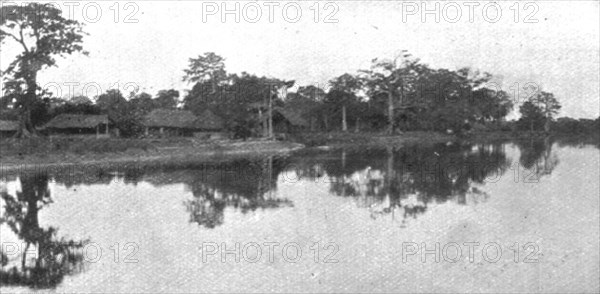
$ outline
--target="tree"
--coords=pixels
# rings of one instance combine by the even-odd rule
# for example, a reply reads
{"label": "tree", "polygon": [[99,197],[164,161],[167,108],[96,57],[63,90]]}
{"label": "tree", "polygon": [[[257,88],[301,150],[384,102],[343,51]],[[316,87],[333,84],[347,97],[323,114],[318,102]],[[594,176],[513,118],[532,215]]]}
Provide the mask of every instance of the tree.
{"label": "tree", "polygon": [[212,85],[212,92],[217,92],[217,87],[222,81],[226,80],[227,76],[225,69],[224,58],[212,52],[208,52],[203,55],[200,55],[196,58],[189,58],[189,68],[184,70],[185,76],[184,74],[183,80],[194,84],[199,82],[210,81]]}
{"label": "tree", "polygon": [[345,74],[333,79],[329,82],[331,87],[331,88],[326,98],[327,101],[341,107],[342,111],[342,131],[346,133],[348,129],[347,124],[347,107],[352,103],[357,101],[356,93],[361,87],[361,82],[356,77],[346,73]]}
{"label": "tree", "polygon": [[544,131],[549,134],[550,131],[550,124],[554,117],[559,111],[561,108],[561,106],[552,93],[541,91],[532,97],[532,102],[536,104],[539,108],[544,117]]}
{"label": "tree", "polygon": [[[372,60],[371,70],[361,70],[363,82],[364,82],[370,97],[374,97],[380,94],[385,94],[387,98],[387,111],[388,124],[387,133],[391,135],[394,131],[394,110],[399,102],[403,104],[404,96],[406,89],[405,81],[408,75],[412,72],[415,65],[418,65],[419,59],[410,60],[410,54],[403,50],[401,55],[396,56],[394,60],[376,58]],[[399,59],[403,59],[401,64],[397,63]]]}
{"label": "tree", "polygon": [[320,117],[321,118],[326,130],[328,126],[328,114],[324,107],[324,101],[326,94],[324,90],[314,85],[310,85],[308,86],[300,86],[296,93],[288,93],[285,103],[287,108],[292,109],[302,114],[305,118],[309,120],[310,128],[314,132]]}
{"label": "tree", "polygon": [[528,101],[524,102],[520,108],[521,117],[519,120],[519,128],[524,130],[527,125],[529,127],[529,131],[532,132],[536,129],[540,129],[543,128],[546,133],[550,133],[550,124],[552,121],[554,116],[557,114],[561,107],[560,103],[557,101],[552,93],[541,91],[530,98]]}
{"label": "tree", "polygon": [[128,114],[128,105],[127,101],[119,90],[115,89],[111,89],[100,95],[98,97],[96,101],[96,105],[103,111],[107,113],[112,119],[117,119]]}
{"label": "tree", "polygon": [[157,108],[174,109],[177,107],[179,95],[179,91],[172,89],[168,90],[160,90],[157,95],[157,96],[154,101],[156,105]]}
{"label": "tree", "polygon": [[312,85],[307,85],[309,86],[300,86],[297,91],[297,94],[312,101],[318,102],[322,102],[324,100],[326,93],[324,90],[316,86]]}
{"label": "tree", "polygon": [[145,115],[151,111],[156,108],[156,106],[150,94],[143,92],[136,95],[129,100],[130,107],[134,115],[141,116]]}
{"label": "tree", "polygon": [[534,129],[539,128],[543,123],[544,119],[544,115],[539,107],[531,101],[526,101],[521,105],[519,109],[521,116],[518,123],[518,129],[525,129],[528,127],[530,132],[533,133]]}
{"label": "tree", "polygon": [[89,98],[85,96],[81,95],[77,96],[76,96],[69,100],[71,101],[68,102],[75,104],[92,104],[92,100]]}
{"label": "tree", "polygon": [[81,44],[85,33],[82,30],[82,24],[74,20],[63,18],[60,10],[51,5],[34,3],[29,3],[21,5],[1,5],[0,10],[0,45],[9,40],[17,43],[23,50],[8,66],[7,70],[1,74],[7,79],[4,94],[16,98],[20,114],[20,126],[16,136],[21,137],[26,137],[37,133],[31,120],[31,110],[37,98],[38,85],[37,80],[38,72],[44,68],[56,66],[56,57],[77,52],[84,50]]}
{"label": "tree", "polygon": [[109,118],[114,121],[116,126],[122,135],[126,137],[135,136],[142,132],[142,128],[140,124],[141,115],[135,115],[132,105],[127,101],[119,90],[115,89],[111,89],[97,97],[96,105],[105,113],[108,114]]}

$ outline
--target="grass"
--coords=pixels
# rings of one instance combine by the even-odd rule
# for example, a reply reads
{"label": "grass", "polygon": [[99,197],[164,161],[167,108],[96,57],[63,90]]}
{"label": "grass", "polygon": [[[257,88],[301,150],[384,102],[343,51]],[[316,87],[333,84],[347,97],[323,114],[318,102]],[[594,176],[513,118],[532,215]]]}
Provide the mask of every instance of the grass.
{"label": "grass", "polygon": [[302,146],[289,142],[268,141],[260,140],[236,141],[204,141],[191,138],[141,139],[109,138],[52,138],[40,137],[38,138],[0,140],[0,165],[4,168],[33,168],[41,166],[69,164],[101,164],[134,162],[138,164],[142,162],[185,162],[195,159],[205,159],[226,158],[239,155],[250,156],[257,154],[287,152]]}
{"label": "grass", "polygon": [[37,154],[45,154],[68,153],[80,154],[91,153],[111,153],[124,152],[131,149],[147,151],[157,149],[154,145],[147,141],[142,140],[130,139],[102,138],[103,139],[89,138],[54,138],[50,139],[45,137],[38,138],[18,139],[8,139],[0,141],[0,156],[4,157],[9,156],[23,156]]}

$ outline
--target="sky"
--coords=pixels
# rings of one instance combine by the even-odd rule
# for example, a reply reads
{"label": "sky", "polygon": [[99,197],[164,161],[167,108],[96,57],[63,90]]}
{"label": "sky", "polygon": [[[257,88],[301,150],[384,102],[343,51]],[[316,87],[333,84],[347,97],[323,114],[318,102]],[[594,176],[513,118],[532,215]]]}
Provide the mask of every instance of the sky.
{"label": "sky", "polygon": [[[492,2],[349,1],[327,2],[304,1],[300,2],[172,1],[106,2],[77,2],[53,2],[68,17],[83,22],[86,33],[83,45],[89,56],[75,54],[59,60],[58,67],[46,69],[39,75],[39,84],[64,96],[85,94],[95,97],[98,86],[103,91],[118,87],[127,94],[135,86],[138,90],[154,94],[160,90],[174,88],[184,93],[192,87],[181,80],[189,58],[207,52],[215,52],[225,58],[226,70],[230,73],[247,73],[296,81],[297,86],[308,85],[327,86],[327,80],[345,73],[355,73],[360,69],[368,69],[373,58],[394,58],[403,49],[432,67],[455,70],[464,67],[491,73],[499,88],[513,95],[518,92],[521,102],[529,93],[521,88],[527,85],[553,93],[563,106],[559,115],[580,118],[597,118],[600,114],[600,6],[598,1],[562,1],[518,2],[514,1]],[[0,54],[0,68],[5,69],[7,64],[20,50],[15,42],[6,42]],[[235,13],[223,15],[224,8],[240,14],[237,23]],[[509,118],[517,117],[515,111]],[[423,15],[424,10],[433,11]]]}

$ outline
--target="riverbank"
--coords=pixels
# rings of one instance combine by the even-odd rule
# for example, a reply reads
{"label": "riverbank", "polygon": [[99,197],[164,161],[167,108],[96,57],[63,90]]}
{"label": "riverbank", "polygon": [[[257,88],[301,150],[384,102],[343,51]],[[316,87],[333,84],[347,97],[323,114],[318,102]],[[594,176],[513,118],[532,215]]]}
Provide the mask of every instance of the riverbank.
{"label": "riverbank", "polygon": [[[135,166],[171,163],[187,163],[197,161],[219,160],[241,156],[247,157],[252,156],[280,155],[304,148],[302,144],[290,142],[258,140],[239,141],[235,140],[198,142],[191,139],[179,139],[172,140],[135,140],[129,139],[118,142],[122,139],[89,139],[69,143],[61,140],[49,140],[35,139],[36,143],[26,142],[20,142],[21,146],[15,146],[1,149],[0,154],[1,167],[3,172],[75,165],[93,165],[97,166],[110,165],[122,165],[135,164]],[[7,143],[3,142],[1,147],[6,147]],[[88,150],[80,150],[86,146]],[[49,152],[40,152],[46,150]]]}
{"label": "riverbank", "polygon": [[[291,136],[288,141],[270,141],[262,139],[243,140],[201,141],[190,138],[140,139],[107,138],[103,139],[87,138],[43,138],[20,140],[13,139],[0,141],[0,166],[3,171],[12,170],[24,170],[57,166],[74,165],[134,164],[138,165],[169,164],[183,164],[191,162],[216,161],[242,157],[281,155],[299,150],[328,150],[342,148],[398,147],[415,144],[426,145],[454,142],[499,142],[528,139],[546,139],[544,134],[517,134],[510,132],[496,132],[474,133],[464,136],[427,132],[407,132],[391,136],[379,133],[307,133]],[[553,140],[567,144],[583,143],[599,146],[597,136],[574,136],[563,138],[563,136],[552,136]]]}
{"label": "riverbank", "polygon": [[240,140],[205,141],[190,138],[142,139],[107,138],[103,139],[87,138],[41,138],[20,140],[14,139],[0,141],[0,162],[3,170],[24,170],[57,166],[85,165],[126,164],[147,165],[169,163],[216,160],[228,159],[241,156],[245,157],[273,155],[279,155],[310,147],[322,149],[394,146],[397,147],[409,144],[425,144],[446,142],[457,140],[455,136],[436,133],[412,132],[390,136],[373,133],[343,133],[308,133],[293,137],[286,141],[270,141],[262,139],[256,139],[244,141]]}

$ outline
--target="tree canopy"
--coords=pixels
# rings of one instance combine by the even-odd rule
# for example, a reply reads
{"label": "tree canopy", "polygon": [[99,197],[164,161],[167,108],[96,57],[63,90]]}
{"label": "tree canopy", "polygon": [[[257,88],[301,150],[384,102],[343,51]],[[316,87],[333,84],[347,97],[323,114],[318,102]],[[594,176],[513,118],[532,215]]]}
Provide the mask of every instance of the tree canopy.
{"label": "tree canopy", "polygon": [[16,106],[21,109],[21,118],[20,129],[17,135],[22,136],[27,136],[32,133],[37,133],[31,120],[31,111],[38,97],[37,92],[39,88],[37,81],[38,72],[47,67],[56,66],[56,58],[77,52],[84,52],[82,45],[84,33],[82,29],[82,24],[74,20],[67,19],[62,16],[60,9],[48,4],[28,3],[21,5],[3,5],[0,9],[0,43],[11,42],[15,43],[23,49],[1,74],[6,79],[4,96],[16,101]]}

